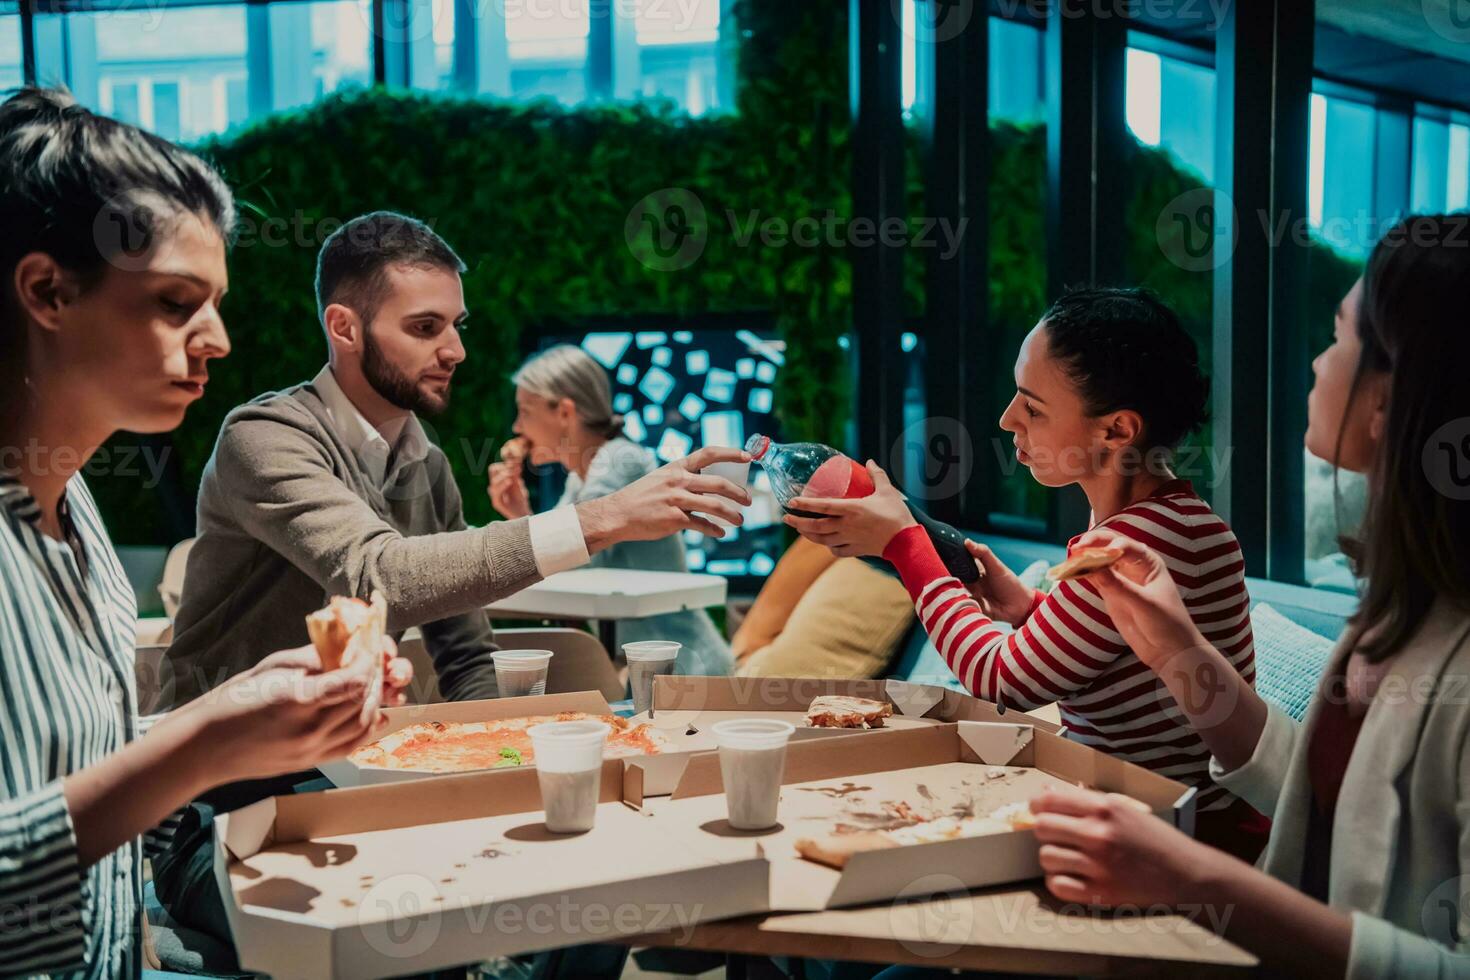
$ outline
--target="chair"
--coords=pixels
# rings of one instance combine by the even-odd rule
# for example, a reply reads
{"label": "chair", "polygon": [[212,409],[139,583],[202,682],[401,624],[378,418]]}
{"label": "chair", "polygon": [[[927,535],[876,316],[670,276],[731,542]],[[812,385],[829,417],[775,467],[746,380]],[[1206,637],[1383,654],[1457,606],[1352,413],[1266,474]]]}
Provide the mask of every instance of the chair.
{"label": "chair", "polygon": [[175,618],[181,598],[188,557],[195,543],[195,537],[182,540],[171,549],[165,562],[163,577],[158,588],[167,618],[171,620]]}
{"label": "chair", "polygon": [[[612,702],[626,697],[625,685],[604,646],[591,633],[569,628],[517,628],[495,630],[495,640],[505,650],[544,649],[553,651],[547,678],[546,694],[596,691]],[[409,704],[435,703],[443,700],[432,661],[420,634],[414,630],[406,634],[398,645],[399,653],[413,665],[414,678],[407,693]]]}

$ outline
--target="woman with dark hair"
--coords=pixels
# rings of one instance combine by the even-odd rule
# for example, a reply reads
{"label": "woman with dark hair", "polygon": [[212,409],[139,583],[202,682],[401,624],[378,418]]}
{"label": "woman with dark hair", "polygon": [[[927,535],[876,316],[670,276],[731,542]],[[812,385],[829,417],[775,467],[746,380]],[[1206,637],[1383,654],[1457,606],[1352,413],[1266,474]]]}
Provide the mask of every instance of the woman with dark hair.
{"label": "woman with dark hair", "polygon": [[[1126,556],[1111,569],[1090,576],[1116,626],[1141,659],[1170,690],[1213,754],[1212,771],[1219,782],[1273,817],[1260,870],[1200,846],[1162,821],[1082,790],[1045,795],[1032,802],[1048,886],[1062,900],[1114,904],[1210,905],[1231,912],[1218,922],[1227,936],[1259,955],[1275,972],[1297,976],[1469,976],[1470,774],[1470,499],[1470,333],[1460,313],[1470,272],[1469,215],[1406,218],[1374,248],[1364,274],[1338,308],[1334,343],[1315,360],[1306,445],[1313,454],[1368,477],[1369,506],[1354,548],[1366,588],[1301,724],[1264,702],[1226,666],[1226,658],[1188,616],[1168,559],[1141,543],[1103,530],[1085,537],[1086,544],[1123,548]],[[1218,680],[1217,706],[1203,714],[1189,687],[1202,675]]]}
{"label": "woman with dark hair", "polygon": [[[1172,468],[1174,447],[1203,421],[1210,387],[1201,373],[1194,345],[1168,307],[1145,290],[1103,289],[1070,293],[1050,308],[1023,343],[1015,368],[1017,393],[999,422],[1014,439],[1017,459],[1046,487],[1081,486],[1092,509],[1092,524],[1159,548],[1186,590],[1185,602],[1198,628],[1225,652],[1231,672],[1248,686],[1254,682],[1254,651],[1242,554],[1232,531]],[[1057,701],[1069,737],[1199,788],[1197,830],[1202,839],[1251,858],[1265,840],[1260,816],[1210,779],[1206,745],[1181,719],[1169,692],[1137,658],[1104,612],[1095,588],[1085,582],[1063,581],[1047,594],[1026,586],[983,545],[968,543],[984,574],[969,591],[947,572],[933,546],[881,469],[869,462],[877,491],[861,500],[794,500],[790,508],[829,516],[785,519],[806,537],[843,555],[881,555],[897,568],[935,647],[968,690],[1000,707],[1027,710]],[[995,619],[1014,625],[1014,633],[997,628]]]}
{"label": "woman with dark hair", "polygon": [[[0,303],[0,602],[0,909],[0,975],[48,975],[112,980],[140,974],[141,835],[188,801],[221,783],[307,769],[370,738],[379,718],[368,706],[368,673],[351,668],[325,674],[311,648],[279,652],[190,705],[160,719],[139,719],[134,679],[135,599],[79,470],[115,431],[162,432],[174,428],[204,389],[209,361],[230,351],[218,307],[227,285],[224,256],[235,215],[230,191],[206,163],[174,145],[83,108],[64,92],[26,88],[0,104],[0,261],[4,277]],[[383,702],[398,703],[410,669],[404,660],[390,660]]]}

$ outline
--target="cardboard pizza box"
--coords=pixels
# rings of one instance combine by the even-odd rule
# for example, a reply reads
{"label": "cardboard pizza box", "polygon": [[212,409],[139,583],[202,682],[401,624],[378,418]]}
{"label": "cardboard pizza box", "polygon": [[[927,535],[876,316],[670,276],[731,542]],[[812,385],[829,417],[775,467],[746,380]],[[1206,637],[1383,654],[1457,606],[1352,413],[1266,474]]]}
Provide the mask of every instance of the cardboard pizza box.
{"label": "cardboard pizza box", "polygon": [[[599,715],[611,714],[612,710],[600,692],[576,692],[539,696],[436,703],[384,709],[388,722],[381,735],[387,735],[410,725],[427,722],[473,722],[556,714],[565,711],[577,711]],[[318,768],[336,787],[343,788],[423,779],[434,773],[361,766],[345,758],[321,764]],[[500,774],[509,770],[493,770]]]}
{"label": "cardboard pizza box", "polygon": [[623,761],[604,763],[597,825],[585,835],[552,835],[544,827],[536,772],[530,769],[445,776],[420,781],[271,798],[217,818],[213,864],[242,967],[283,980],[291,978],[375,978],[423,972],[484,959],[670,929],[687,930],[700,922],[764,911],[770,892],[767,864],[755,842],[718,841],[624,803]]}
{"label": "cardboard pizza box", "polygon": [[[839,823],[873,830],[898,825],[890,805],[902,802],[928,816],[963,815],[985,816],[1005,804],[1027,801],[1043,789],[1059,782],[1126,794],[1189,834],[1193,831],[1195,789],[1051,733],[1028,721],[960,721],[916,728],[796,742],[789,744],[777,827],[768,832],[740,832],[729,828],[717,753],[692,756],[673,794],[665,799],[643,799],[641,805],[671,827],[693,828],[734,856],[756,841],[772,864],[770,908],[783,911],[812,911],[1017,882],[1041,876],[1034,832],[1005,828],[995,833],[858,853],[840,871],[799,856],[796,841],[830,834]],[[624,760],[631,770],[643,760]]]}
{"label": "cardboard pizza box", "polygon": [[[787,720],[797,727],[793,737],[802,741],[836,736],[910,730],[963,720],[996,721],[1018,718],[1042,731],[1057,732],[1060,726],[1013,712],[1002,713],[992,704],[944,687],[889,679],[754,678],[671,675],[655,678],[652,711],[632,717],[634,723],[647,722],[657,729],[671,748],[645,761],[650,796],[673,793],[691,753],[717,749],[711,726],[720,721],[735,718],[769,718]],[[840,695],[887,702],[894,708],[881,729],[812,728],[804,724],[808,707],[817,696]]]}

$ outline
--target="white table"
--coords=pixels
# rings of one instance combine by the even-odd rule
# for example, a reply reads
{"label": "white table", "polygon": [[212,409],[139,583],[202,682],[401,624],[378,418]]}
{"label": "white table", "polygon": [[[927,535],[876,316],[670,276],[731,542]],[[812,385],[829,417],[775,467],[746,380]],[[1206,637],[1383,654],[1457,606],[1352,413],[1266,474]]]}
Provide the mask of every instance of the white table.
{"label": "white table", "polygon": [[616,654],[616,621],[641,618],[720,605],[726,601],[728,581],[720,576],[704,574],[600,568],[582,568],[556,574],[485,607],[490,616],[568,620],[597,620],[598,634],[611,656]]}

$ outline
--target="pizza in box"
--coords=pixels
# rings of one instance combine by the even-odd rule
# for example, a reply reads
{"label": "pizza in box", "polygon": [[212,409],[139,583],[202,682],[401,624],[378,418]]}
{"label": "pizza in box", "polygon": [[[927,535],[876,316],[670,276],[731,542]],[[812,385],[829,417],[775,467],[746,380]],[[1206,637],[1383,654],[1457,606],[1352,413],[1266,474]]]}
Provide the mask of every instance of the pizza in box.
{"label": "pizza in box", "polygon": [[645,722],[634,726],[628,719],[612,715],[599,715],[578,711],[477,722],[427,722],[408,725],[356,749],[347,758],[357,766],[445,774],[534,764],[534,752],[528,732],[532,726],[547,722],[593,720],[607,723],[611,728],[603,755],[608,759],[660,754],[668,745],[667,736]]}

